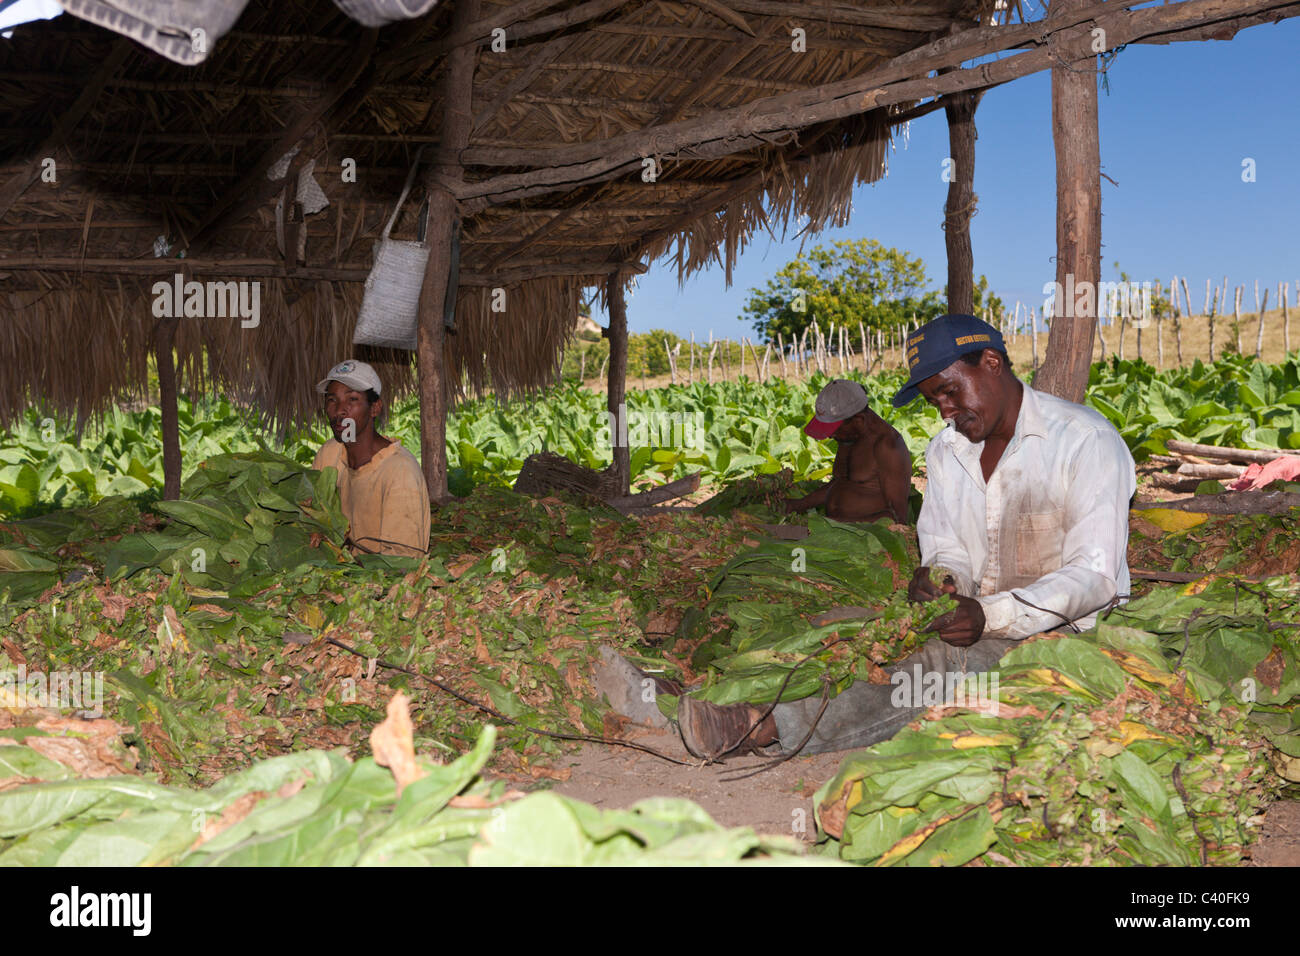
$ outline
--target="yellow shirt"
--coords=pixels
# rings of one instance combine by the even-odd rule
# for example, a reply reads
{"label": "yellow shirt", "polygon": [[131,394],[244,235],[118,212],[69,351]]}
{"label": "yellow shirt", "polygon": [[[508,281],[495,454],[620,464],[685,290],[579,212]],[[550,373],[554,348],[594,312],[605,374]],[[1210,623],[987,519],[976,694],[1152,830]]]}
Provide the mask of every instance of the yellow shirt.
{"label": "yellow shirt", "polygon": [[349,467],[344,445],[331,438],[316,455],[312,467],[318,470],[331,466],[335,468],[342,509],[349,522],[349,536],[359,550],[389,554],[418,556],[427,552],[431,522],[430,503],[423,473],[415,457],[396,440],[380,451],[368,462],[357,470]]}

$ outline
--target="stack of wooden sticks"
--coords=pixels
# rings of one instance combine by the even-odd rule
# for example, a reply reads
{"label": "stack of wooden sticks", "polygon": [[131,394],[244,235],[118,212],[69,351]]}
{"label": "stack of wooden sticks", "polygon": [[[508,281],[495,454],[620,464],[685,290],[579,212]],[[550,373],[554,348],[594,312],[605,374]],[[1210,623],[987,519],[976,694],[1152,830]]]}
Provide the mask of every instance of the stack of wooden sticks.
{"label": "stack of wooden sticks", "polygon": [[1192,491],[1201,481],[1212,480],[1227,482],[1240,477],[1249,463],[1265,463],[1296,452],[1279,449],[1247,449],[1213,446],[1169,439],[1166,444],[1169,455],[1150,455],[1149,462],[1172,467],[1174,471],[1155,472],[1151,477],[1155,485],[1177,491]]}

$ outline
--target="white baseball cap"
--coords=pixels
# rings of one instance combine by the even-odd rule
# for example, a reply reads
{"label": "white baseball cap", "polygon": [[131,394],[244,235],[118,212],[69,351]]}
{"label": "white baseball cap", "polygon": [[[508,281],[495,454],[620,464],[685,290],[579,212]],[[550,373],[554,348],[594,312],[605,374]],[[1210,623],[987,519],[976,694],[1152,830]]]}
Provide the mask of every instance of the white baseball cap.
{"label": "white baseball cap", "polygon": [[363,392],[372,388],[377,394],[382,394],[382,386],[379,377],[373,368],[367,363],[355,360],[346,360],[339,363],[329,370],[327,377],[317,384],[316,391],[324,395],[330,381],[338,381],[354,390]]}

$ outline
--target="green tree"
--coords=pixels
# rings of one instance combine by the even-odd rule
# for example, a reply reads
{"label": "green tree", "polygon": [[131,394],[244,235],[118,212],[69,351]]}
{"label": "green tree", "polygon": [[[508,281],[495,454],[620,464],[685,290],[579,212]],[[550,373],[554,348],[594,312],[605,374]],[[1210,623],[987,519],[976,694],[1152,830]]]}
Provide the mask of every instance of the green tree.
{"label": "green tree", "polygon": [[774,342],[778,333],[788,339],[798,335],[814,321],[824,330],[833,322],[838,326],[856,327],[860,321],[869,328],[891,328],[915,318],[925,321],[946,311],[939,293],[923,291],[928,281],[923,261],[871,239],[837,241],[830,248],[819,245],[786,264],[762,289],[750,289],[750,297],[740,318],[751,322],[761,340]]}

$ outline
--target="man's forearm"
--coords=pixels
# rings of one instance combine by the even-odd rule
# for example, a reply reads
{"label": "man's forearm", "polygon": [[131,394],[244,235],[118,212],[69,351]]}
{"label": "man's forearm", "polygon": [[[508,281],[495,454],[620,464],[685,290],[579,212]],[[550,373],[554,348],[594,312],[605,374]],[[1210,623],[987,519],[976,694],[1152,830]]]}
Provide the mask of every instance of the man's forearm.
{"label": "man's forearm", "polygon": [[829,494],[831,483],[829,482],[818,489],[799,499],[789,499],[789,509],[795,511],[804,511],[824,505]]}
{"label": "man's forearm", "polygon": [[1116,596],[1117,589],[1114,579],[1078,564],[1066,566],[1041,578],[1028,586],[979,598],[985,612],[985,636],[1020,640],[1031,635],[1045,631],[1069,629],[1067,622],[1077,621],[1109,605]]}

